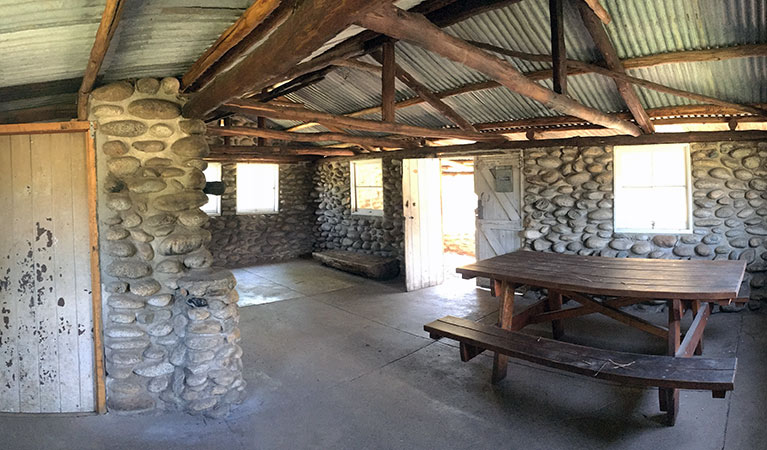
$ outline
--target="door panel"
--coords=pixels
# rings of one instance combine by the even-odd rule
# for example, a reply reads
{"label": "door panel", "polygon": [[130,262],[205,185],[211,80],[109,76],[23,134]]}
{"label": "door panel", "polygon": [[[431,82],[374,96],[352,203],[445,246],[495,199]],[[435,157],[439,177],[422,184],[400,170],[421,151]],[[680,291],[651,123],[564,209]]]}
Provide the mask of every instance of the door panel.
{"label": "door panel", "polygon": [[441,284],[444,280],[441,199],[441,165],[439,159],[431,158],[403,160],[403,212],[405,219],[405,250],[406,284],[408,291]]}

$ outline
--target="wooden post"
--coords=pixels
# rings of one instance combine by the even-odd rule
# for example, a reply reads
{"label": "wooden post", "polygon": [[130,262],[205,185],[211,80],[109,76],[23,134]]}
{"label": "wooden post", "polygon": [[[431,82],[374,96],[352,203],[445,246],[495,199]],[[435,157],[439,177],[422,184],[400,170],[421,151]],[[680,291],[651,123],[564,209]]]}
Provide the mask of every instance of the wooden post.
{"label": "wooden post", "polygon": [[[266,128],[265,118],[261,116],[256,117],[257,127],[262,129]],[[258,137],[257,140],[257,145],[259,146],[263,146],[268,145],[267,143],[267,139],[262,137]]]}
{"label": "wooden post", "polygon": [[[667,301],[668,315],[668,355],[675,357],[681,343],[681,328],[682,302],[678,299]],[[675,423],[679,406],[679,389],[659,388],[659,396],[660,410],[667,412],[667,424],[673,426]]]}
{"label": "wooden post", "polygon": [[[546,311],[557,311],[562,309],[562,293],[560,292],[549,289],[548,291],[546,307]],[[560,339],[564,334],[564,327],[563,320],[557,319],[552,321],[552,333],[554,339]]]}
{"label": "wooden post", "polygon": [[553,90],[560,94],[567,95],[567,68],[566,49],[564,35],[563,10],[563,0],[549,0],[551,32],[551,48],[553,67]]}
{"label": "wooden post", "polygon": [[[516,286],[506,281],[502,281],[500,292],[495,293],[500,296],[499,309],[498,326],[503,329],[508,330],[512,329],[514,303],[515,299],[515,290]],[[495,384],[501,381],[506,377],[507,373],[508,356],[499,353],[495,353],[493,367],[491,382]]]}
{"label": "wooden post", "polygon": [[383,59],[382,82],[382,121],[387,122],[395,122],[395,78],[396,74],[395,51],[394,41],[388,40],[382,46]]}

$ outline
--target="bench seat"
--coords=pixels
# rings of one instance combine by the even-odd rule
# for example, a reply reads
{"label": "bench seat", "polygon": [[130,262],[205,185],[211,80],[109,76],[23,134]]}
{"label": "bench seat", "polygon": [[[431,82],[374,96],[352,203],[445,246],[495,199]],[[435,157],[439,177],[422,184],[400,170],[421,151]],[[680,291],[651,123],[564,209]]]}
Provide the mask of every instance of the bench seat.
{"label": "bench seat", "polygon": [[684,358],[660,355],[648,355],[606,350],[578,345],[525,334],[450,316],[447,316],[423,326],[432,338],[448,338],[461,342],[461,357],[465,362],[485,350],[496,352],[545,366],[628,385],[680,389],[712,390],[715,397],[722,397],[725,391],[733,390],[737,358],[708,358],[698,357]]}
{"label": "bench seat", "polygon": [[321,252],[315,252],[311,255],[323,264],[337,269],[376,280],[384,280],[396,277],[399,273],[399,262],[396,258],[386,257],[368,254],[337,250],[330,250]]}

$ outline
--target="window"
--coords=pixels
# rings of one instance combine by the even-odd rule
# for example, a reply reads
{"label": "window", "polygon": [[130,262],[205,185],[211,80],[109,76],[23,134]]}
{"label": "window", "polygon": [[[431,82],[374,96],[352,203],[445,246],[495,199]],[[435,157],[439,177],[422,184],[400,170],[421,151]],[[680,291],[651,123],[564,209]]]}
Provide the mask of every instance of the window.
{"label": "window", "polygon": [[[210,215],[219,215],[221,212],[221,196],[208,194],[208,202],[200,208],[206,213]],[[208,163],[208,167],[203,172],[207,182],[217,181],[221,181],[222,168],[221,163]]]}
{"label": "window", "polygon": [[273,164],[237,163],[236,168],[236,210],[238,214],[259,213],[278,213],[279,197],[279,165]]}
{"label": "window", "polygon": [[684,144],[656,145],[616,146],[614,150],[614,178],[615,198],[614,209],[615,231],[622,232],[681,233],[692,233],[689,145]]}
{"label": "window", "polygon": [[357,214],[383,216],[383,195],[382,164],[380,159],[375,160],[370,160],[352,161],[350,166],[351,180],[351,191],[352,213]]}

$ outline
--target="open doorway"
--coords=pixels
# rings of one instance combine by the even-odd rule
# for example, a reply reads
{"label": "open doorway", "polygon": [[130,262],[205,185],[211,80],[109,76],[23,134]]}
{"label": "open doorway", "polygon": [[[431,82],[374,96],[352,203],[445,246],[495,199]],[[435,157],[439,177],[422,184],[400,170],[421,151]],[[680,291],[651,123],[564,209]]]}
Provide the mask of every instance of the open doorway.
{"label": "open doorway", "polygon": [[474,158],[452,158],[441,160],[442,207],[443,251],[444,255],[443,260],[446,278],[459,276],[455,271],[456,267],[476,262],[475,248],[475,212],[478,204],[474,186]]}

